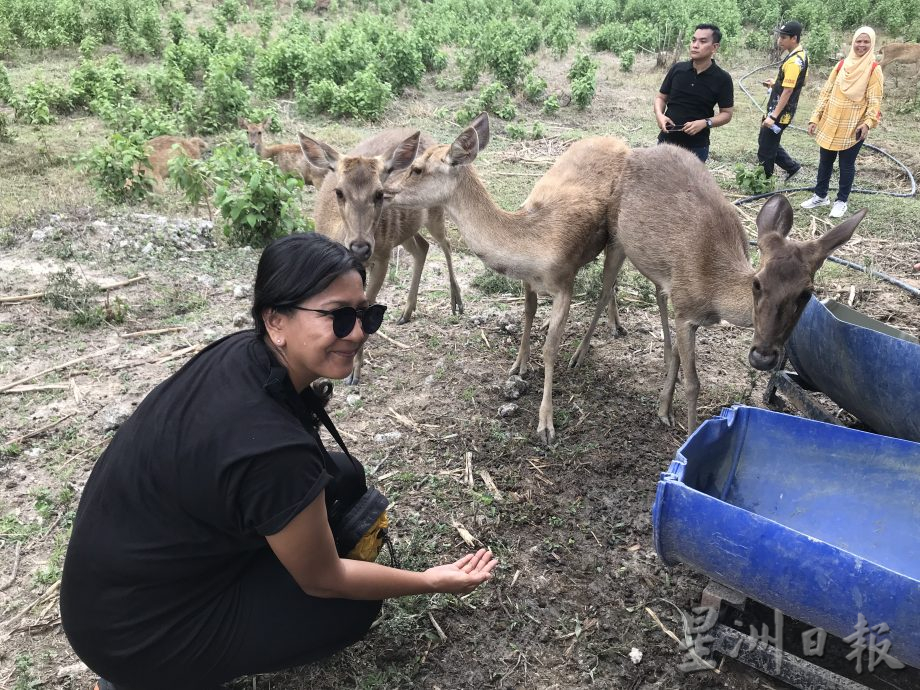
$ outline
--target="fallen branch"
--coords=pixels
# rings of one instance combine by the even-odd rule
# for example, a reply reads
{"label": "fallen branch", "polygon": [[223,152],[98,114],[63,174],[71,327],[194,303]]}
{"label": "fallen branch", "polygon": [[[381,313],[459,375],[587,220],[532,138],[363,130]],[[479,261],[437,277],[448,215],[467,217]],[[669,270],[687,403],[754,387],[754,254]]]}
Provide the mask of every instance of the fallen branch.
{"label": "fallen branch", "polygon": [[439,638],[442,642],[446,642],[448,638],[447,637],[443,630],[434,618],[433,614],[429,611],[427,614],[431,623],[437,634]]}
{"label": "fallen branch", "polygon": [[4,392],[8,390],[52,372],[67,368],[73,365],[111,352],[117,349],[120,346],[114,346],[86,355],[85,355],[56,366],[45,369],[37,373],[15,381],[0,387],[0,393]]}
{"label": "fallen branch", "polygon": [[55,421],[29,433],[18,437],[9,438],[6,442],[7,444],[20,443],[24,441],[38,436],[55,427],[76,414],[74,411]]}
{"label": "fallen branch", "polygon": [[205,344],[196,344],[175,351],[167,356],[155,360],[151,363],[157,364],[161,364],[180,357],[187,354],[193,354],[205,348]]}
{"label": "fallen branch", "polygon": [[22,542],[17,541],[16,546],[13,565],[11,575],[2,583],[0,583],[0,591],[6,590],[8,588],[14,583],[18,574],[21,558],[21,552]]}
{"label": "fallen branch", "polygon": [[38,384],[17,386],[13,388],[6,389],[1,393],[21,393],[41,391],[52,390],[69,390],[72,386],[69,384],[57,383],[59,384],[46,384],[44,385]]}
{"label": "fallen branch", "polygon": [[[48,292],[40,292],[28,294],[0,297],[0,303],[7,303],[28,301],[43,298]],[[117,282],[109,285],[98,287],[101,291],[106,292],[130,285],[146,279],[147,275],[142,275],[135,278]]]}
{"label": "fallen branch", "polygon": [[411,346],[402,343],[388,336],[383,332],[378,330],[377,335],[384,339],[392,344],[404,349],[412,349]]}
{"label": "fallen branch", "polygon": [[126,339],[140,337],[150,335],[155,335],[186,330],[186,327],[182,326],[178,326],[176,327],[171,327],[165,328],[144,330],[120,335],[120,337]]}

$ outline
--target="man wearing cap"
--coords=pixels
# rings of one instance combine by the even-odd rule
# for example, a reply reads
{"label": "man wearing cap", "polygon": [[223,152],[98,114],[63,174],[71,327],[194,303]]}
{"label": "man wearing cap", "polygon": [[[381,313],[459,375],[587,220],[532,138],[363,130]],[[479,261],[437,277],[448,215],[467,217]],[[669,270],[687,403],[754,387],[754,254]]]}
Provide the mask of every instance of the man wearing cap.
{"label": "man wearing cap", "polygon": [[780,141],[784,130],[790,124],[795,113],[800,93],[807,74],[808,60],[806,52],[800,44],[802,25],[797,21],[792,20],[784,22],[776,31],[778,46],[787,53],[779,68],[777,79],[764,81],[764,85],[771,89],[766,114],[759,132],[758,160],[763,167],[766,177],[772,177],[775,165],[786,171],[785,181],[791,178],[801,169],[801,164],[792,158],[781,145]]}

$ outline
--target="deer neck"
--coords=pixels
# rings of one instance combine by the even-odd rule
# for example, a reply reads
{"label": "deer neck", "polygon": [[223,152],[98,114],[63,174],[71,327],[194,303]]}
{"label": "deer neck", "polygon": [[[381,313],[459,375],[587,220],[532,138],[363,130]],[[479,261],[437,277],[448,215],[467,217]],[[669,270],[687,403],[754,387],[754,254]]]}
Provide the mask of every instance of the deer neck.
{"label": "deer neck", "polygon": [[746,260],[731,268],[731,270],[726,270],[721,277],[722,287],[718,294],[716,305],[721,318],[737,326],[744,327],[752,327],[754,303],[752,288],[753,278],[755,274],[754,268]]}
{"label": "deer neck", "polygon": [[448,213],[457,225],[459,232],[469,248],[487,264],[503,273],[497,266],[507,266],[510,257],[519,254],[525,255],[541,244],[538,234],[540,211],[531,210],[505,211],[496,204],[473,168],[469,167],[465,171],[455,191],[445,206]]}

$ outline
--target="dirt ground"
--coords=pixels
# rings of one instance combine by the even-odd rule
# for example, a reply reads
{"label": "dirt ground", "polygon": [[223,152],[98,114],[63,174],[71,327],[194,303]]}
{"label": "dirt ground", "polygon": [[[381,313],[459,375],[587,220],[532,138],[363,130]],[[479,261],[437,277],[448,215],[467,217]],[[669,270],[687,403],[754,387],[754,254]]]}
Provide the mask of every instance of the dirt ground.
{"label": "dirt ground", "polygon": [[[523,302],[515,292],[488,294],[472,284],[484,267],[452,236],[465,307],[463,315],[451,317],[445,261],[433,243],[414,320],[395,326],[408,287],[410,258],[398,256],[379,300],[392,306],[389,318],[368,347],[363,380],[355,389],[338,385],[331,405],[337,425],[376,483],[392,502],[393,535],[404,566],[421,569],[467,553],[459,527],[496,553],[502,563],[494,580],[465,598],[442,595],[387,601],[381,619],[366,640],[326,662],[294,671],[239,680],[232,687],[289,690],[312,688],[620,688],[628,690],[785,687],[729,661],[716,672],[685,674],[677,668],[686,659],[673,636],[683,637],[682,615],[698,604],[705,578],[683,566],[665,568],[654,552],[650,511],[658,478],[686,436],[686,429],[661,427],[655,415],[663,375],[662,336],[651,286],[633,272],[622,278],[619,296],[628,336],[613,339],[602,322],[589,357],[579,371],[565,367],[590,319],[594,296],[577,295],[560,352],[554,391],[556,444],[547,449],[535,436],[542,384],[542,331],[536,331],[527,391],[510,401],[504,387],[518,346]],[[57,214],[44,213],[2,229],[0,297],[27,296],[0,303],[0,388],[28,379],[0,396],[0,688],[90,688],[94,676],[75,657],[61,632],[56,593],[70,526],[87,475],[116,428],[150,389],[210,341],[249,324],[247,315],[258,251],[220,245],[206,221],[169,214],[126,212],[72,204]],[[547,126],[550,139],[520,145],[497,140],[480,165],[490,188],[519,203],[534,180],[563,149],[559,133],[604,130],[647,145],[653,136],[648,97],[660,74],[645,74],[637,90],[604,81],[595,109]],[[750,331],[726,326],[699,330],[700,419],[734,403],[760,405],[767,377],[747,365]],[[920,302],[886,283],[830,266],[816,280],[818,296],[832,296],[914,335],[920,333]],[[910,266],[919,259],[916,201],[904,201],[906,211],[886,211],[889,220],[845,246],[840,255],[918,284]],[[431,117],[435,108],[410,93],[385,125]],[[736,144],[724,141],[709,167],[724,182]],[[74,269],[69,282],[56,282],[55,302],[27,297],[44,291],[65,266]],[[867,162],[859,180],[885,183],[891,169]],[[797,212],[797,233],[824,232],[826,225]],[[86,298],[74,287],[89,281],[105,286],[134,281]],[[681,386],[677,387],[675,419],[686,419]],[[548,306],[542,299],[537,322],[548,317]],[[432,131],[457,129],[441,121]]]}

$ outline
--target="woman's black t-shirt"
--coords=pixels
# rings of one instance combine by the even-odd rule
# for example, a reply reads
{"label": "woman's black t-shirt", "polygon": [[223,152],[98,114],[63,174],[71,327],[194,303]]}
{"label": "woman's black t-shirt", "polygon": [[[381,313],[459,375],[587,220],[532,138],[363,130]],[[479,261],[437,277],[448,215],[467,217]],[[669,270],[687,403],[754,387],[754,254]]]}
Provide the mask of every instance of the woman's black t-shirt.
{"label": "woman's black t-shirt", "polygon": [[[99,459],[83,491],[65,561],[61,591],[61,608],[64,630],[79,655],[104,649],[107,660],[129,659],[166,641],[172,649],[195,643],[197,622],[219,614],[217,603],[259,552],[268,548],[265,536],[277,533],[318,496],[330,479],[324,464],[325,451],[316,432],[306,429],[287,401],[287,394],[296,395],[285,371],[253,331],[243,331],[212,344],[156,388],[142,402]],[[309,389],[303,395],[308,405],[314,400]]]}

